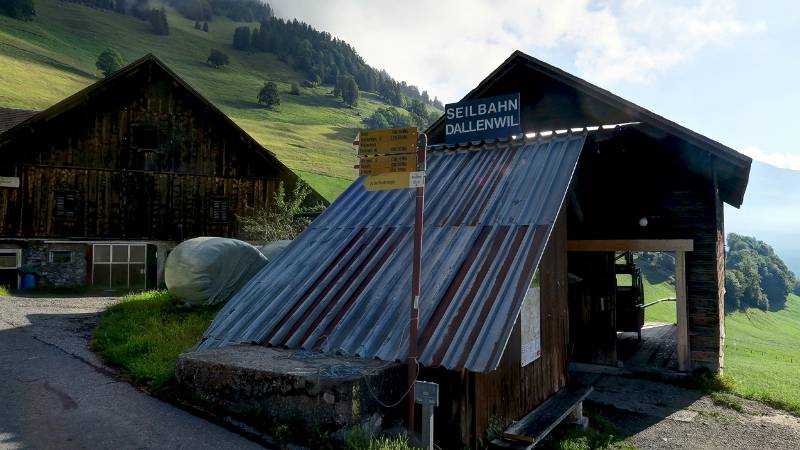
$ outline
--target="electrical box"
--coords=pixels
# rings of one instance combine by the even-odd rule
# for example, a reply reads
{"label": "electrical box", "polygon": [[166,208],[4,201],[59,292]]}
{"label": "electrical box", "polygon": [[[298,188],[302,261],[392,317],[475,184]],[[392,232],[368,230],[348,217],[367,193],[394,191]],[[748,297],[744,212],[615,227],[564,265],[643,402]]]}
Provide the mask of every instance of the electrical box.
{"label": "electrical box", "polygon": [[439,402],[439,387],[436,383],[420,381],[416,381],[414,388],[414,398],[416,403],[423,405],[427,405],[438,406]]}

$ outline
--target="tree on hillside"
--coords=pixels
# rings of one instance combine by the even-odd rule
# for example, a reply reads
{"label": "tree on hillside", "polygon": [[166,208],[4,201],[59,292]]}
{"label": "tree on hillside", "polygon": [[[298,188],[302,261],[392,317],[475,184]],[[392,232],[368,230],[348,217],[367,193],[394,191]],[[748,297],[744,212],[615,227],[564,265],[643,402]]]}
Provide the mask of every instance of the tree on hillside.
{"label": "tree on hillside", "polygon": [[114,50],[110,48],[108,48],[101,52],[97,59],[96,64],[97,69],[101,71],[106,78],[118,70],[123,64],[121,56]]}
{"label": "tree on hillside", "polygon": [[203,27],[204,28],[202,28],[204,32],[208,32],[209,30],[208,22],[204,22]]}
{"label": "tree on hillside", "polygon": [[300,95],[300,87],[297,82],[292,82],[290,88],[289,94],[292,95]]}
{"label": "tree on hillside", "polygon": [[36,15],[35,6],[33,0],[0,0],[0,13],[9,17],[22,20],[31,20]]}
{"label": "tree on hillside", "polygon": [[251,47],[251,34],[249,26],[242,26],[236,28],[234,32],[233,39],[233,47],[239,50],[248,51]]}
{"label": "tree on hillside", "polygon": [[365,124],[369,129],[392,128],[397,128],[413,126],[413,121],[409,115],[393,107],[386,108],[380,108],[367,118],[363,120]]}
{"label": "tree on hillside", "polygon": [[258,94],[257,99],[258,103],[270,108],[273,106],[280,104],[280,100],[278,88],[275,83],[270,81],[266,83],[260,90]]}
{"label": "tree on hillside", "polygon": [[159,9],[151,9],[149,20],[153,33],[157,35],[169,35],[169,26],[167,21],[166,12],[164,8]]}
{"label": "tree on hillside", "polygon": [[730,233],[728,237],[728,252],[726,256],[726,290],[725,299],[726,307],[732,310],[754,307],[764,310],[778,310],[784,307],[788,294],[795,288],[797,281],[792,273],[769,245],[754,238]]}
{"label": "tree on hillside", "polygon": [[229,64],[229,59],[228,55],[216,49],[212,49],[207,59],[207,64],[215,68],[219,68],[225,65]]}
{"label": "tree on hillside", "polygon": [[310,186],[299,179],[292,192],[291,196],[287,196],[283,182],[279,182],[271,207],[256,210],[252,215],[236,215],[243,233],[242,238],[253,241],[264,242],[279,240],[294,239],[311,221],[304,213],[321,210],[322,206],[307,207],[303,206],[306,199],[311,192]]}
{"label": "tree on hillside", "polygon": [[352,76],[345,76],[343,80],[342,84],[340,88],[340,94],[344,104],[351,107],[357,106],[360,96],[359,88],[355,80]]}
{"label": "tree on hillside", "polygon": [[195,21],[194,28],[194,29],[199,30],[203,29],[202,28],[201,25],[199,21]]}

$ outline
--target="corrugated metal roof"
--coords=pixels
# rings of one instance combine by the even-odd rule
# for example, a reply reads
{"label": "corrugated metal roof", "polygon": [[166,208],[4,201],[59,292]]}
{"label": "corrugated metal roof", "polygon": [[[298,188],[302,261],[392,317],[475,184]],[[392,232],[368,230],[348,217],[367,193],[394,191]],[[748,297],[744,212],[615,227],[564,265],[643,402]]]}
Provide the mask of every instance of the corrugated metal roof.
{"label": "corrugated metal roof", "polygon": [[0,134],[13,127],[36,114],[37,111],[19,109],[5,108],[0,107]]}
{"label": "corrugated metal roof", "polygon": [[[419,334],[419,361],[425,365],[485,372],[496,369],[559,210],[587,135],[581,134],[534,141],[521,141],[453,151],[430,152],[428,157]],[[200,348],[218,347],[236,343],[252,343],[308,349],[393,361],[406,359],[410,299],[414,190],[367,192],[358,179],[275,260],[269,264],[229,301],[207,330]]]}

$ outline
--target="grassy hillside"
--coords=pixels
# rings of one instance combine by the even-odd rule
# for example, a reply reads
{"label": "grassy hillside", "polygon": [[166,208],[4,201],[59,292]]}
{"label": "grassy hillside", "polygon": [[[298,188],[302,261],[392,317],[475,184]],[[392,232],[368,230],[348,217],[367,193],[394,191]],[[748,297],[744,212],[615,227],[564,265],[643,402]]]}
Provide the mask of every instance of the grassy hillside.
{"label": "grassy hillside", "polygon": [[725,373],[736,380],[736,392],[746,397],[764,401],[788,410],[800,417],[800,297],[791,294],[786,308],[777,312],[765,312],[755,309],[727,315],[725,321],[726,332]]}
{"label": "grassy hillside", "polygon": [[[305,77],[269,53],[247,53],[232,49],[231,42],[234,29],[241,25],[222,17],[214,17],[208,33],[193,29],[193,22],[168,9],[170,36],[157,36],[149,32],[149,24],[132,17],[56,0],[36,0],[37,15],[33,21],[25,22],[0,16],[0,106],[36,109],[43,109],[99,79],[99,73],[94,65],[98,54],[107,47],[114,47],[128,63],[150,52],[157,55],[182,77],[329,199],[335,198],[355,177],[354,166],[356,159],[351,143],[364,118],[385,104],[375,95],[364,92],[358,108],[346,108],[329,94],[331,87],[303,88],[300,96],[287,95],[291,82],[301,82]],[[281,104],[273,110],[262,109],[255,101],[257,92],[266,80],[277,82],[281,92]],[[220,49],[230,56],[231,64],[218,70],[207,66],[205,62],[211,48]]]}
{"label": "grassy hillside", "polygon": [[[726,345],[725,352],[725,374],[731,376],[735,381],[735,392],[739,395],[768,403],[780,407],[800,416],[800,296],[790,295],[785,309],[775,312],[766,312],[756,309],[750,309],[745,312],[735,312],[725,316]],[[665,302],[646,309],[646,321],[674,323],[676,319],[675,302]],[[645,278],[645,292],[646,302],[675,295],[674,287],[668,283],[650,284]]]}

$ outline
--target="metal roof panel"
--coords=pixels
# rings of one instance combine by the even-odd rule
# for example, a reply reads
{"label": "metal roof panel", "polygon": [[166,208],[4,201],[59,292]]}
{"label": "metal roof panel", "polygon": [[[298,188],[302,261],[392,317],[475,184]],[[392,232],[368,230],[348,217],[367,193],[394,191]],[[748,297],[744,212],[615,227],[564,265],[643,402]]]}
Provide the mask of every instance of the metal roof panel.
{"label": "metal roof panel", "polygon": [[[425,365],[485,372],[496,369],[562,203],[587,135],[578,134],[531,141],[521,140],[462,149],[430,152],[428,158],[419,332],[419,361]],[[393,361],[404,361],[407,351],[414,207],[414,190],[366,192],[359,178],[285,250],[230,299],[207,330],[200,348],[218,347],[238,342],[306,349]]]}

